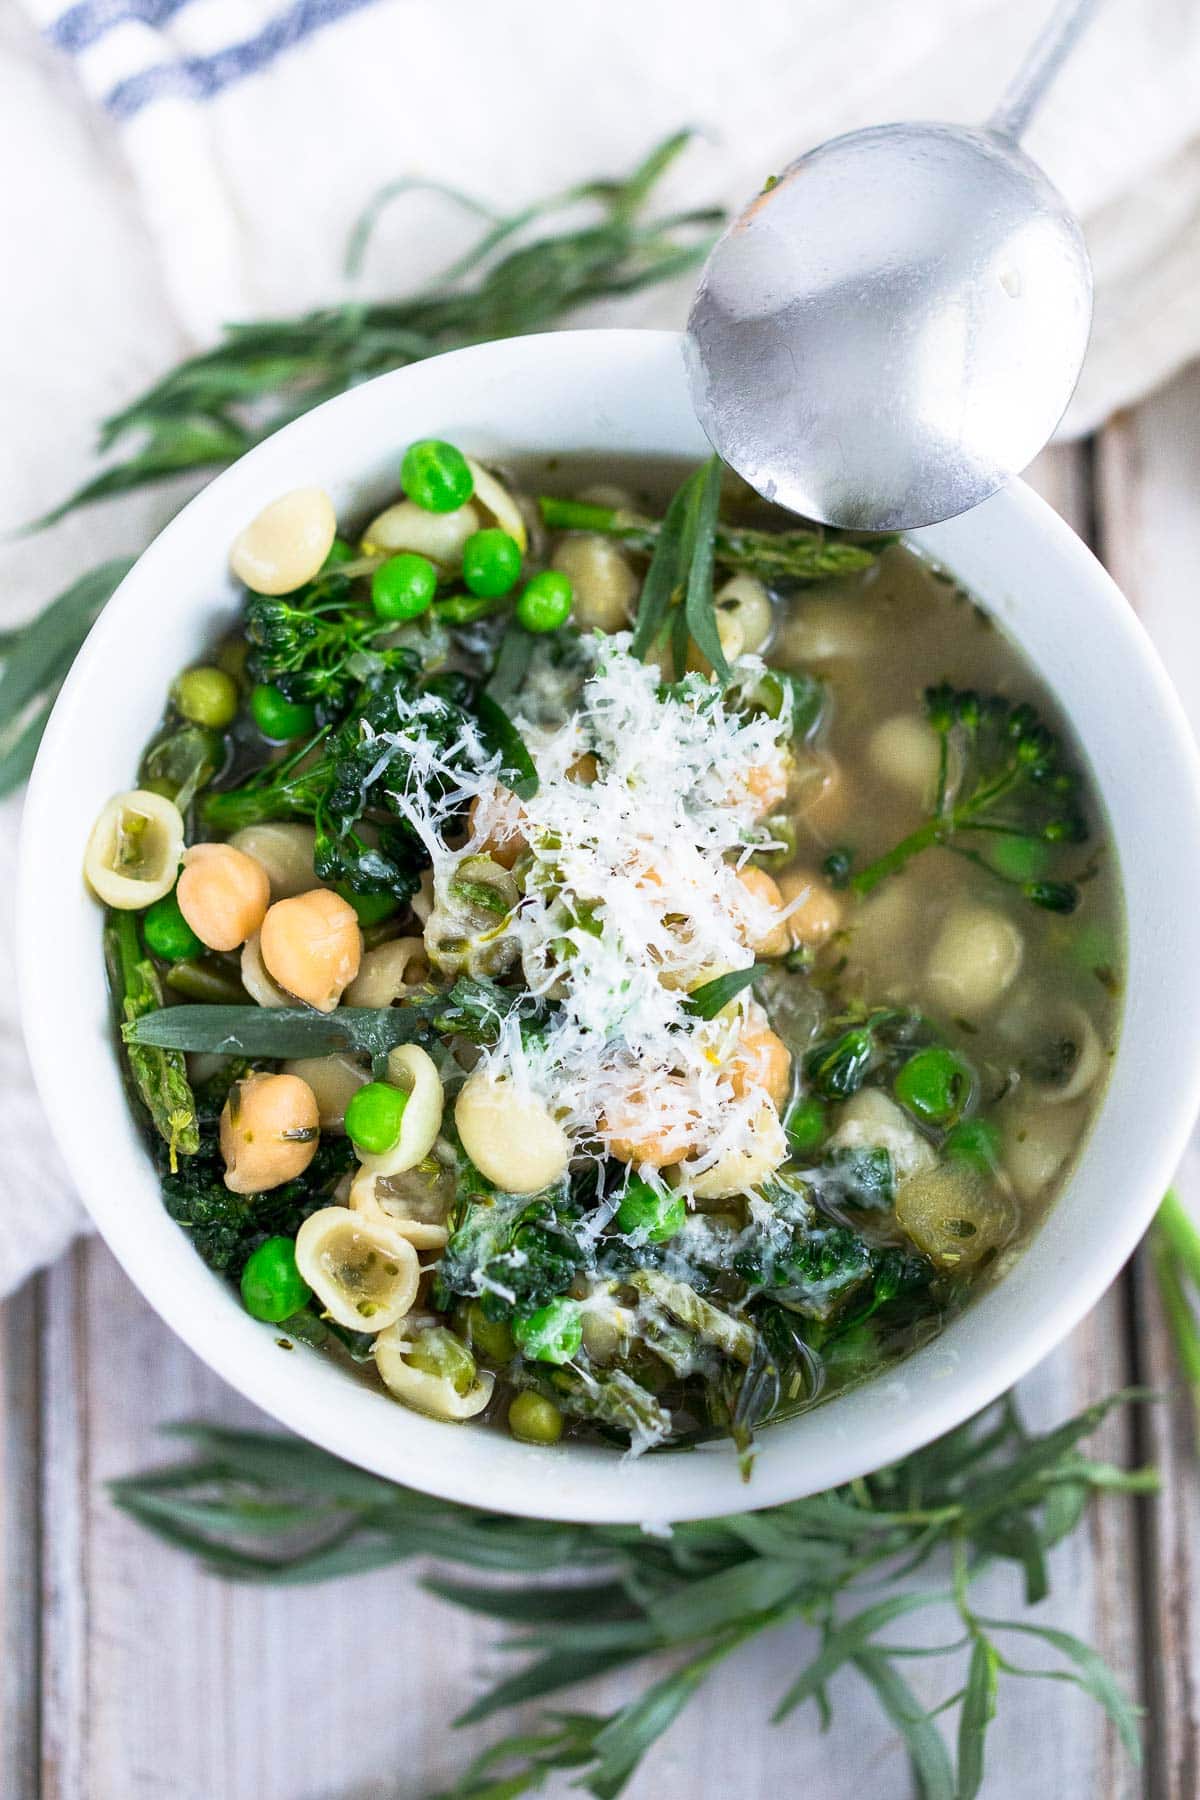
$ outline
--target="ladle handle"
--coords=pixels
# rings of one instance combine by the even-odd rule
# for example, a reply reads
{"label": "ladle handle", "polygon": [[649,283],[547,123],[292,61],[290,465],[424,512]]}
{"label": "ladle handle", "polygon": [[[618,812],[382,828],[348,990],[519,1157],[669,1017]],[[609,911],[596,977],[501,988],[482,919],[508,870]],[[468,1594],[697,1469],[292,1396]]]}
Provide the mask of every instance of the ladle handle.
{"label": "ladle handle", "polygon": [[1103,0],[1061,0],[1034,43],[1000,103],[987,122],[987,129],[1016,141],[1020,139],[1049,87],[1101,4]]}

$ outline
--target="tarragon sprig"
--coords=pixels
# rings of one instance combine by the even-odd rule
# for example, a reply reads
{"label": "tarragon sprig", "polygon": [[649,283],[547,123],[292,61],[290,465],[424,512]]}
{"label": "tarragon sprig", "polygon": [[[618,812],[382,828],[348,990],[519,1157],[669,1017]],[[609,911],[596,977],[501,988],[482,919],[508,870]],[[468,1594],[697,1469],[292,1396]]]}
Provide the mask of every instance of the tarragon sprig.
{"label": "tarragon sprig", "polygon": [[[446,1800],[502,1800],[539,1790],[553,1774],[572,1772],[586,1792],[610,1800],[719,1664],[760,1633],[803,1618],[819,1629],[817,1650],[793,1673],[773,1717],[782,1722],[811,1701],[827,1721],[832,1678],[851,1669],[865,1681],[906,1744],[923,1800],[974,1800],[983,1778],[987,1734],[1005,1677],[1046,1676],[1078,1685],[1105,1709],[1133,1761],[1139,1757],[1137,1710],[1093,1649],[1040,1619],[984,1617],[971,1606],[973,1578],[997,1559],[1018,1564],[1030,1606],[1043,1601],[1049,1589],[1048,1553],[1075,1528],[1097,1494],[1151,1492],[1156,1477],[1089,1459],[1079,1445],[1128,1394],[1123,1392],[1044,1434],[1029,1433],[1010,1397],[894,1467],[831,1491],[762,1512],[676,1526],[660,1537],[633,1527],[580,1526],[510,1518],[406,1491],[290,1438],[193,1425],[180,1428],[194,1452],[188,1460],[113,1485],[116,1503],[151,1530],[229,1579],[289,1585],[334,1578],[427,1555],[461,1571],[431,1576],[426,1584],[449,1603],[498,1620],[526,1659],[454,1722],[471,1725],[529,1700],[548,1699],[596,1676],[663,1656],[674,1660],[633,1699],[610,1714],[549,1710],[538,1728],[502,1739],[471,1764]],[[941,1706],[925,1707],[905,1677],[904,1662],[914,1654],[945,1658],[966,1669]],[[948,1615],[952,1637],[928,1651],[895,1641],[896,1627],[918,1611]],[[1032,1635],[1057,1657],[1053,1669],[1024,1668],[1012,1645]],[[498,1587],[478,1576],[524,1577]]]}

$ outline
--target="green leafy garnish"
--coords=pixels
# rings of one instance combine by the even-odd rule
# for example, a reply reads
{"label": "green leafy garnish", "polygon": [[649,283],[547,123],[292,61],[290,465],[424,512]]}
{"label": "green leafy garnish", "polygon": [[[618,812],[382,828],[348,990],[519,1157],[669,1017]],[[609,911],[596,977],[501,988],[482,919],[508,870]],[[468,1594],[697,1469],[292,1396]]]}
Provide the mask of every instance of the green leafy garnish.
{"label": "green leafy garnish", "polygon": [[121,1030],[130,1055],[149,1046],[168,1051],[240,1056],[253,1060],[287,1060],[343,1053],[365,1054],[374,1062],[385,1060],[389,1051],[422,1035],[428,1027],[429,1008],[413,1005],[373,1008],[339,1007],[329,1015],[306,1007],[249,1008],[240,1006],[194,1004],[151,1010],[132,1016]]}
{"label": "green leafy garnish", "polygon": [[163,994],[155,966],[142,952],[135,916],[129,912],[109,912],[105,935],[105,948],[111,989],[119,1016],[127,1066],[132,1082],[158,1133],[168,1147],[170,1167],[174,1172],[180,1154],[191,1157],[199,1149],[199,1130],[195,1104],[180,1046],[162,1045],[134,1036],[142,1024],[156,1017],[187,1012],[195,1009],[163,1009]]}
{"label": "green leafy garnish", "polygon": [[[115,459],[38,523],[43,527],[83,506],[178,477],[213,474],[291,419],[368,378],[454,348],[557,327],[581,307],[670,281],[701,263],[725,217],[719,207],[696,208],[647,219],[647,205],[666,171],[692,138],[683,130],[663,140],[625,177],[588,181],[505,217],[437,184],[409,181],[392,184],[370,205],[352,237],[351,273],[361,259],[382,207],[402,194],[432,187],[487,221],[474,247],[422,292],[373,302],[351,300],[294,317],[229,325],[214,348],[181,363],[101,425],[96,449]],[[97,614],[131,565],[127,559],[103,563],[82,577],[3,645],[4,672],[0,679],[0,794],[11,791],[29,772],[55,694]]]}
{"label": "green leafy garnish", "polygon": [[31,770],[43,730],[58,689],[99,612],[132,566],[132,558],[108,560],[77,580],[26,625],[5,634],[0,648],[0,795],[7,794],[24,781]]}
{"label": "green leafy garnish", "polygon": [[[730,571],[752,573],[769,584],[803,584],[857,575],[874,565],[883,549],[895,541],[894,537],[878,538],[866,545],[847,541],[834,529],[807,528],[778,533],[718,523],[714,532],[713,552],[716,565]],[[543,495],[539,500],[543,521],[549,529],[590,531],[613,537],[632,552],[653,557],[667,528],[667,521],[630,523],[617,509]]]}
{"label": "green leafy garnish", "polygon": [[889,875],[900,871],[920,852],[937,845],[953,851],[1019,891],[1034,904],[1052,912],[1071,912],[1079,901],[1076,882],[1024,879],[1005,870],[999,848],[1015,840],[1032,839],[1048,845],[1081,844],[1089,834],[1078,800],[1079,778],[1066,764],[1060,740],[1042,725],[1032,707],[940,684],[925,690],[925,714],[938,742],[939,760],[936,794],[929,818],[882,857],[854,875],[839,863],[839,874],[860,897],[869,894]]}
{"label": "green leafy garnish", "polygon": [[722,471],[720,460],[714,456],[693,473],[674,496],[657,536],[642,590],[632,643],[633,654],[643,659],[669,630],[677,676],[683,673],[688,638],[708,661],[719,679],[726,682],[731,674],[718,637],[713,595],[714,541]]}
{"label": "green leafy garnish", "polygon": [[[990,1724],[1008,1677],[1031,1675],[1010,1654],[1011,1639],[1034,1636],[1053,1657],[1044,1678],[1072,1682],[1104,1708],[1132,1761],[1139,1761],[1138,1710],[1091,1647],[1047,1622],[983,1617],[971,1605],[971,1582],[996,1559],[1019,1567],[1031,1606],[1049,1590],[1048,1554],[1080,1521],[1095,1495],[1152,1492],[1155,1476],[1096,1462],[1079,1445],[1128,1394],[1120,1394],[1041,1436],[1027,1431],[1010,1397],[899,1464],[840,1488],[757,1513],[676,1525],[667,1534],[509,1518],[402,1489],[288,1437],[194,1425],[183,1427],[191,1457],[111,1486],[116,1504],[154,1533],[228,1579],[292,1586],[430,1556],[459,1570],[428,1576],[427,1585],[449,1604],[495,1619],[525,1663],[502,1677],[455,1722],[472,1725],[531,1699],[550,1700],[585,1681],[669,1652],[676,1664],[609,1715],[557,1708],[477,1757],[450,1792],[455,1800],[506,1800],[568,1773],[587,1793],[610,1800],[724,1659],[761,1634],[801,1618],[819,1627],[819,1647],[786,1681],[773,1718],[780,1723],[811,1701],[827,1723],[843,1672],[863,1679],[906,1744],[924,1800],[960,1800],[979,1791]],[[591,1385],[566,1366],[539,1371],[537,1381],[568,1410],[576,1403],[631,1430],[627,1407],[652,1434],[658,1405],[617,1370]],[[908,1648],[895,1640],[897,1624],[918,1612],[936,1612],[951,1624],[926,1654],[951,1662],[950,1694],[939,1707],[920,1702],[902,1673]],[[953,1755],[935,1721],[945,1716]]]}
{"label": "green leafy garnish", "polygon": [[713,1020],[730,1001],[747,988],[761,972],[761,966],[753,962],[749,967],[729,972],[697,987],[688,996],[685,1002],[685,1009],[694,1016],[703,1020]]}

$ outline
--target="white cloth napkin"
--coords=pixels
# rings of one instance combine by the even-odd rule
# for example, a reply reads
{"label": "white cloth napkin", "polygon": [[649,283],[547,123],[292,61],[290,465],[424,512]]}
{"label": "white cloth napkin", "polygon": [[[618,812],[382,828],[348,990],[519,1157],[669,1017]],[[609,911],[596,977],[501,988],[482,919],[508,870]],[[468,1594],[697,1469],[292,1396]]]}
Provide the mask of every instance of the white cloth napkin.
{"label": "white cloth napkin", "polygon": [[[741,201],[801,149],[845,129],[900,116],[983,120],[1047,14],[1051,0],[856,0],[738,0],[505,0],[77,0],[0,0],[0,157],[21,176],[0,192],[0,235],[11,276],[0,284],[0,339],[5,351],[0,452],[0,533],[45,509],[86,470],[90,424],[227,320],[300,309],[345,292],[339,266],[347,230],[371,193],[398,173],[435,177],[506,209],[583,177],[625,169],[656,139],[690,121],[706,134],[671,174],[663,202]],[[1081,433],[1162,382],[1200,349],[1200,6],[1193,0],[1109,0],[1032,126],[1026,143],[1083,218],[1098,280],[1094,343],[1065,429]],[[8,980],[0,988],[0,1293],[58,1251],[82,1218],[48,1147],[20,1047]],[[171,504],[155,496],[80,516],[47,537],[0,548],[0,625],[21,617],[100,555],[138,547]],[[419,282],[462,245],[464,221],[442,202],[414,195],[386,215],[360,290],[381,293]],[[679,323],[687,285],[623,305],[622,322]],[[0,823],[12,854],[15,808]]]}

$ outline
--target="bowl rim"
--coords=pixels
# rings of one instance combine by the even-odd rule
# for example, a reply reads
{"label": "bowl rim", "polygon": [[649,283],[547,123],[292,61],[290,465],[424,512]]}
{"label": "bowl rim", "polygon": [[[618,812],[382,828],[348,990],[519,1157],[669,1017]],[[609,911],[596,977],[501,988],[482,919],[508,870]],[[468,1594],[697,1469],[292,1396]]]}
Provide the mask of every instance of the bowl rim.
{"label": "bowl rim", "polygon": [[[57,1101],[64,1033],[41,1001],[55,918],[88,905],[74,849],[52,869],[56,814],[71,779],[72,735],[87,718],[103,718],[101,688],[128,617],[145,612],[153,583],[185,556],[192,541],[229,543],[238,524],[282,489],[269,471],[328,430],[379,414],[382,403],[433,395],[445,379],[482,384],[497,369],[532,382],[612,381],[614,394],[651,393],[679,431],[686,390],[679,333],[601,329],[531,335],[456,351],[374,379],[300,417],[217,476],[176,515],[141,556],[95,624],[56,701],[30,781],[22,827],[18,877],[18,968],[22,1019],[36,1082],[72,1178],[100,1232],[142,1294],[178,1335],[232,1387],[293,1431],[350,1462],[447,1500],[533,1517],[627,1523],[713,1516],[777,1504],[880,1468],[928,1442],[1000,1396],[1067,1335],[1108,1287],[1145,1229],[1183,1151],[1200,1093],[1200,1033],[1176,1027],[1174,1079],[1162,1087],[1153,1137],[1136,1167],[1136,1189],[1102,1244],[1055,1251],[1064,1274],[1039,1320],[997,1344],[982,1373],[950,1358],[916,1410],[893,1404],[916,1357],[802,1418],[819,1427],[792,1420],[763,1434],[752,1485],[742,1487],[731,1446],[629,1461],[606,1449],[572,1444],[548,1450],[516,1445],[500,1432],[452,1433],[442,1424],[395,1407],[396,1431],[363,1433],[364,1412],[347,1389],[366,1394],[316,1351],[268,1360],[273,1344],[196,1255],[155,1199],[188,1269],[139,1206],[125,1209],[115,1187],[135,1128],[127,1113],[119,1122],[94,1097],[110,1090],[117,1061],[109,1045],[106,1071],[81,1025],[78,1074],[85,1103],[64,1115]],[[1180,842],[1175,871],[1200,887],[1200,761],[1182,706],[1145,632],[1107,573],[1048,505],[1018,481],[970,514],[912,538],[969,542],[988,523],[1050,548],[1095,605],[1113,654],[1137,674],[1160,728],[1155,777],[1165,781]],[[1200,1002],[1200,918],[1180,920],[1169,993]],[[1000,1311],[992,1302],[1021,1282],[1025,1259],[961,1315]],[[1125,1023],[1101,1117],[1127,1064]],[[362,488],[373,441],[345,481]],[[1046,1234],[1061,1198],[1033,1237],[1034,1248]],[[778,1450],[788,1432],[800,1446],[794,1456]]]}

